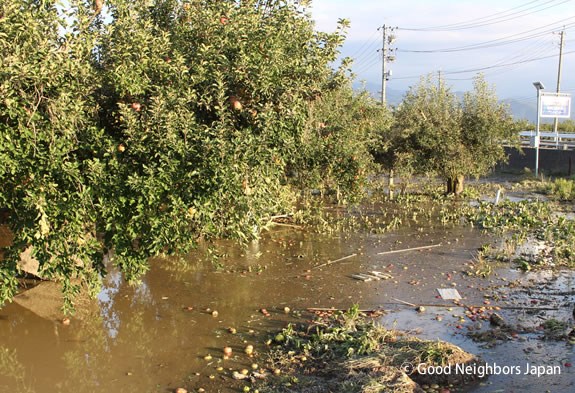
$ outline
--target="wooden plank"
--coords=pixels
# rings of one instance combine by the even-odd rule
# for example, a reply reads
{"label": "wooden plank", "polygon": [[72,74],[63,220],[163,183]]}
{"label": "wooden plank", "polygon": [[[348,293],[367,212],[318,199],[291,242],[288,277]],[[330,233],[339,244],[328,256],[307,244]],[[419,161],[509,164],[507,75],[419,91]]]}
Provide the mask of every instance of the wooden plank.
{"label": "wooden plank", "polygon": [[328,261],[328,262],[314,267],[311,269],[317,269],[326,266],[342,261],[353,257],[357,255],[356,253],[349,255],[332,261]]}
{"label": "wooden plank", "polygon": [[411,248],[396,250],[387,251],[378,253],[377,255],[384,255],[396,253],[411,251],[420,250],[438,247],[442,245],[440,244],[436,244],[434,245],[424,246]]}
{"label": "wooden plank", "polygon": [[384,280],[388,280],[393,278],[391,275],[377,271],[370,271],[369,273],[380,278]]}
{"label": "wooden plank", "polygon": [[351,277],[357,280],[365,281],[365,282],[374,280],[373,279],[373,278],[366,277],[362,275],[356,274],[352,274]]}

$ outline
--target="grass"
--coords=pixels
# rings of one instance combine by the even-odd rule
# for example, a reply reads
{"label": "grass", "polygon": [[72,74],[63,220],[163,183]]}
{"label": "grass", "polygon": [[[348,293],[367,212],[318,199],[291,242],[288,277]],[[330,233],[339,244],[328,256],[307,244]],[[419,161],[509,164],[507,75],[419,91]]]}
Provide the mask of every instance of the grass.
{"label": "grass", "polygon": [[465,212],[468,223],[485,231],[496,235],[504,240],[499,248],[493,247],[489,250],[480,253],[480,257],[484,259],[489,257],[499,260],[509,260],[514,258],[515,248],[526,242],[544,242],[545,250],[536,255],[522,256],[515,256],[523,270],[530,270],[535,267],[575,267],[575,222],[560,215],[554,214],[551,203],[536,201],[524,201],[516,202],[504,201],[498,205],[486,202],[480,202],[478,209]]}
{"label": "grass", "polygon": [[546,339],[551,340],[561,340],[566,338],[566,331],[568,327],[567,323],[563,321],[560,321],[554,318],[552,318],[545,321],[542,325]]}
{"label": "grass", "polygon": [[551,195],[561,200],[575,200],[575,181],[569,179],[557,178],[553,183],[547,183],[544,191],[549,195]]}
{"label": "grass", "polygon": [[[423,340],[394,329],[388,329],[362,315],[358,310],[358,306],[354,305],[346,313],[337,313],[317,319],[311,323],[296,326],[292,324],[278,333],[281,337],[269,354],[269,362],[273,369],[280,370],[279,375],[267,380],[259,391],[271,393],[317,393],[321,392],[346,393],[358,392],[365,393],[379,392],[394,393],[403,393],[415,391],[417,381],[425,376],[415,373],[408,377],[402,368],[409,363],[416,367],[444,366],[448,364],[475,362],[474,356],[449,343],[438,341]],[[443,383],[435,380],[430,383]]]}

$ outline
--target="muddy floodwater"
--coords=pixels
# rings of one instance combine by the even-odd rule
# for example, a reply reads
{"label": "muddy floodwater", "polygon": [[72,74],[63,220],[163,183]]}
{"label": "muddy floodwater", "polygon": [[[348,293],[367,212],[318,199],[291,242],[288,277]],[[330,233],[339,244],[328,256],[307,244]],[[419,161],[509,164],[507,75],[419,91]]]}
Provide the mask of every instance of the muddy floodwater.
{"label": "muddy floodwater", "polygon": [[[502,266],[487,279],[467,275],[477,248],[487,240],[479,231],[468,228],[438,226],[434,228],[405,228],[379,235],[361,234],[320,235],[288,227],[276,227],[245,250],[222,242],[218,248],[226,254],[221,270],[205,260],[202,250],[180,258],[151,260],[151,270],[136,287],[126,284],[119,273],[111,270],[96,301],[81,301],[69,326],[61,324],[57,290],[48,282],[21,293],[15,301],[0,310],[0,392],[30,392],[45,393],[68,392],[169,392],[180,386],[190,390],[202,388],[207,392],[239,392],[241,386],[231,378],[231,371],[249,367],[254,362],[242,352],[246,344],[253,344],[259,353],[265,352],[265,340],[289,321],[313,318],[306,308],[346,308],[357,302],[362,309],[381,308],[387,312],[378,318],[384,325],[417,332],[421,338],[446,340],[480,356],[489,364],[519,367],[520,373],[495,375],[459,391],[480,392],[575,392],[574,349],[565,341],[543,340],[538,325],[552,317],[572,325],[575,277],[571,271],[523,273],[510,266]],[[532,327],[532,331],[518,334],[493,346],[471,340],[467,335],[471,330],[488,330],[490,321],[461,320],[464,309],[428,306],[423,314],[401,301],[416,304],[450,304],[447,300],[437,298],[437,288],[456,288],[466,304],[524,307],[528,309],[503,309],[498,312],[510,323]],[[364,282],[353,279],[350,275],[377,269],[392,275],[390,280]],[[382,251],[436,244],[440,247],[395,254],[377,255]],[[525,374],[529,366],[546,366],[544,375]],[[317,269],[313,267],[352,254],[357,256]],[[222,349],[231,345],[233,353],[230,359],[222,360]],[[269,317],[260,312],[261,308],[268,309]],[[237,334],[230,334],[228,328],[236,328]],[[532,310],[528,308],[548,308],[552,310]]]}

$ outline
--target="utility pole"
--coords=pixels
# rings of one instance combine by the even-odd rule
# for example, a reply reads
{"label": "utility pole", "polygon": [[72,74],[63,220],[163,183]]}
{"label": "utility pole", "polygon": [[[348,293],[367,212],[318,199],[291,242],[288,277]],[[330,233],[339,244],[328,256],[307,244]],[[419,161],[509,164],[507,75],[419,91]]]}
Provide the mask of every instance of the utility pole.
{"label": "utility pole", "polygon": [[387,52],[386,43],[386,32],[387,28],[385,24],[381,27],[382,33],[382,81],[381,102],[384,107],[386,106],[386,83],[387,79],[386,70],[386,50]]}
{"label": "utility pole", "polygon": [[[396,57],[392,55],[393,49],[387,46],[390,45],[394,42],[396,38],[394,33],[392,32],[398,28],[389,27],[384,24],[381,28],[377,28],[382,30],[382,46],[381,50],[382,58],[382,79],[381,102],[384,111],[387,106],[386,99],[386,83],[391,75],[391,70],[387,71],[386,66],[387,62],[393,62]],[[390,200],[393,200],[394,196],[394,172],[391,168],[388,179],[388,195]]]}
{"label": "utility pole", "polygon": [[396,38],[393,32],[398,28],[388,26],[384,25],[378,28],[378,30],[382,29],[382,46],[381,50],[382,56],[382,79],[381,102],[383,106],[386,106],[386,83],[389,79],[392,73],[391,70],[387,70],[386,63],[395,61],[395,56],[391,55],[394,49],[387,46],[390,45],[394,42]]}
{"label": "utility pole", "polygon": [[[559,59],[558,70],[557,83],[556,92],[560,94],[560,87],[562,68],[562,61],[564,42],[565,29],[564,27],[560,34],[560,44]],[[556,145],[558,145],[558,119],[556,116],[554,119],[554,132],[556,135]]]}

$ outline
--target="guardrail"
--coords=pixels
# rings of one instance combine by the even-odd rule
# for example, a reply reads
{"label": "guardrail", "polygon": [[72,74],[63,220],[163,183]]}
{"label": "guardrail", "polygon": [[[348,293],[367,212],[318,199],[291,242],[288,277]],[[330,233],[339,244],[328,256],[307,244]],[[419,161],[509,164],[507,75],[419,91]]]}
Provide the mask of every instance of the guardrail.
{"label": "guardrail", "polygon": [[[575,149],[575,133],[566,133],[544,132],[540,132],[540,148],[555,149],[568,150]],[[522,147],[532,147],[532,137],[536,137],[536,131],[521,131],[520,133],[521,143]]]}

